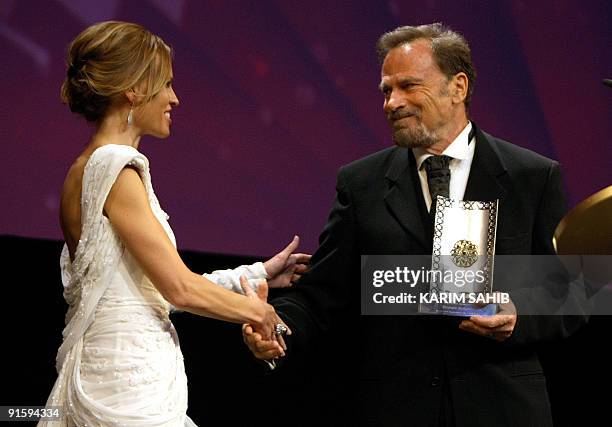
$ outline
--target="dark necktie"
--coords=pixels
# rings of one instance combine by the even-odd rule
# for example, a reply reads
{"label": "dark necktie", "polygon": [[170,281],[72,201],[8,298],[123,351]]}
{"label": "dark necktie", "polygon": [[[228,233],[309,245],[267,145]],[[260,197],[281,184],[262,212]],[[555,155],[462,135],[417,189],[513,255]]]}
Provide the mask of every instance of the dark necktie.
{"label": "dark necktie", "polygon": [[449,198],[450,171],[449,166],[451,158],[445,155],[427,157],[423,163],[423,167],[426,169],[429,192],[432,200],[430,212],[432,219],[435,215],[436,209],[436,197],[439,195]]}

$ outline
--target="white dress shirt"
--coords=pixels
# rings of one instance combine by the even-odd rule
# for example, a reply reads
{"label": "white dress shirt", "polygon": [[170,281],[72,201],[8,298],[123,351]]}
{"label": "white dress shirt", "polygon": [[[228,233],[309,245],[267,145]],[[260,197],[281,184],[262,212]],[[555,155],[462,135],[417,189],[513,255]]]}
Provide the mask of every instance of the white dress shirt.
{"label": "white dress shirt", "polygon": [[[449,198],[463,201],[473,157],[476,142],[473,136],[470,144],[468,138],[472,128],[472,124],[468,121],[467,125],[453,141],[441,154],[451,157],[449,165],[450,174]],[[429,212],[432,203],[428,185],[426,169],[422,167],[424,160],[433,155],[426,152],[423,147],[413,148],[423,196]]]}

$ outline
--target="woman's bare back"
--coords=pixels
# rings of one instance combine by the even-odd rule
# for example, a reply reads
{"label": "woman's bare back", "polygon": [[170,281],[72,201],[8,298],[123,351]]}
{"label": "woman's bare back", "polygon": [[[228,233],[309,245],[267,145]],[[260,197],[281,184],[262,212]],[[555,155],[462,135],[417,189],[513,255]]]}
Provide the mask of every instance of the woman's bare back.
{"label": "woman's bare back", "polygon": [[90,156],[94,149],[88,148],[74,161],[67,173],[63,186],[60,201],[60,224],[66,244],[67,244],[71,260],[74,260],[75,253],[81,234],[81,199],[83,175],[85,166]]}

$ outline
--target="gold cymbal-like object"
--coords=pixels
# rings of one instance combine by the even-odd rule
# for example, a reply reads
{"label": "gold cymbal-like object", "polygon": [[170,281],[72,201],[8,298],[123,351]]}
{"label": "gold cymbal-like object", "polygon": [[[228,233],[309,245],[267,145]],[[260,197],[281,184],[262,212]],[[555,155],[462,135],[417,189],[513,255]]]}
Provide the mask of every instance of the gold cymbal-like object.
{"label": "gold cymbal-like object", "polygon": [[578,204],[559,222],[554,233],[553,244],[558,255],[612,255],[612,185],[595,193]]}

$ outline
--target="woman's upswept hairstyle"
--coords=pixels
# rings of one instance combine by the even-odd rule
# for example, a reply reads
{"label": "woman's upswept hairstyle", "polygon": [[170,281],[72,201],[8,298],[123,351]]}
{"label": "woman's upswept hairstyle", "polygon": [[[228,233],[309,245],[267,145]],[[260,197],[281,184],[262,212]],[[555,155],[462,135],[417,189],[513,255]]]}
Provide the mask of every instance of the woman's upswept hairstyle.
{"label": "woman's upswept hairstyle", "polygon": [[67,74],[61,89],[61,100],[68,104],[71,111],[83,115],[88,121],[97,122],[103,117],[112,101],[131,89],[135,90],[139,104],[148,102],[162,89],[171,77],[172,50],[159,36],[153,34],[138,24],[114,21],[108,21],[95,24],[87,28],[74,39],[68,47],[67,62]]}

